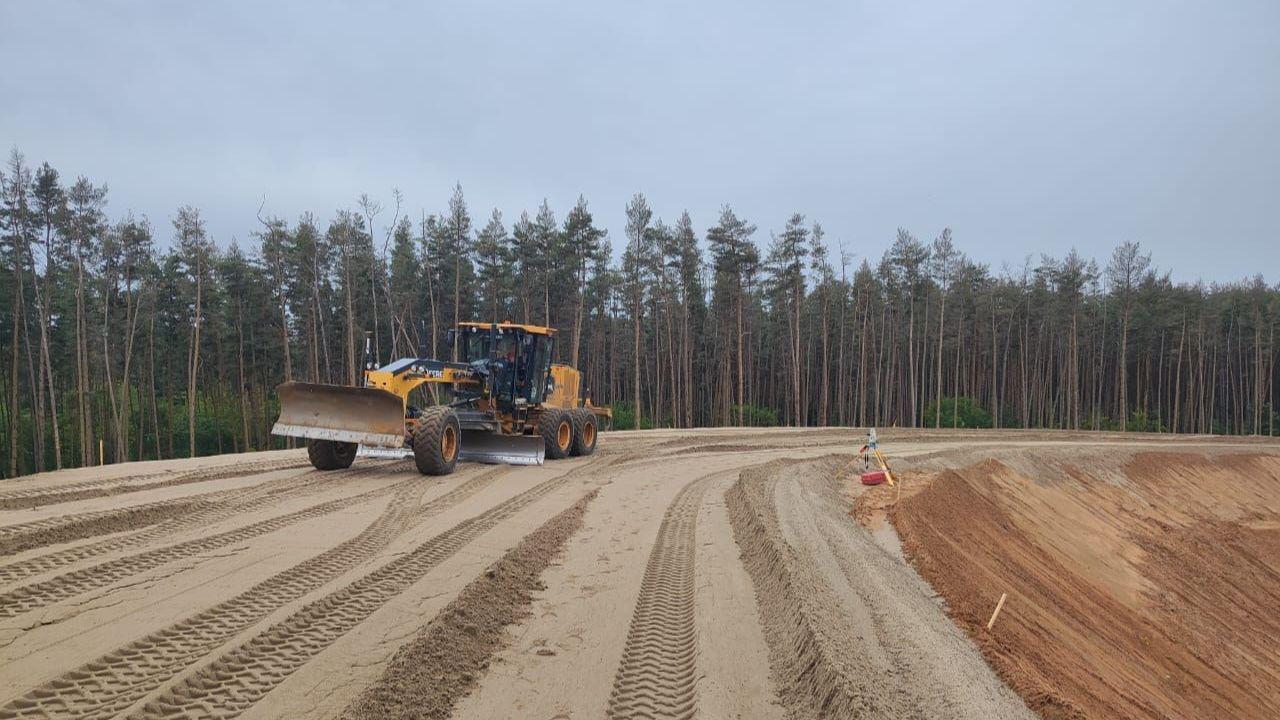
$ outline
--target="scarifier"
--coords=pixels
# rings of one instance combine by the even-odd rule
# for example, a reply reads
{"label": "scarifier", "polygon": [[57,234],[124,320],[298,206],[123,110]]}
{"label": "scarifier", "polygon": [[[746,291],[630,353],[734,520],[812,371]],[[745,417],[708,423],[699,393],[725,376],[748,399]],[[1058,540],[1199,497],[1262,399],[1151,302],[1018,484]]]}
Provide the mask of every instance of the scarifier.
{"label": "scarifier", "polygon": [[[388,457],[414,457],[419,471],[432,476],[452,473],[458,460],[523,465],[541,465],[545,458],[558,459],[573,455],[589,455],[595,451],[600,423],[612,420],[610,408],[593,406],[576,368],[552,362],[556,329],[522,324],[465,322],[448,331],[448,343],[457,350],[458,363],[420,357],[399,359],[377,367],[367,333],[362,387],[295,382],[284,383],[276,388],[282,408],[272,434],[306,438],[309,458],[316,469],[329,470],[349,467],[357,456]],[[442,385],[450,386],[448,402],[421,407],[411,402],[414,392]]]}

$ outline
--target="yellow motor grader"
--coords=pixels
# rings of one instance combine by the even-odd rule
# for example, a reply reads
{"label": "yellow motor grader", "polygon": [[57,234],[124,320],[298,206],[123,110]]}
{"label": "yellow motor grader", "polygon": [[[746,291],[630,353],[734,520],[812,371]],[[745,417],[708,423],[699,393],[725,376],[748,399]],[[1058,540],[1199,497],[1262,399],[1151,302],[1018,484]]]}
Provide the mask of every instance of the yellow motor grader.
{"label": "yellow motor grader", "polygon": [[[426,358],[403,358],[378,367],[366,336],[363,387],[294,382],[282,383],[277,389],[282,411],[271,433],[307,439],[309,460],[319,470],[348,468],[357,456],[388,457],[413,457],[420,472],[430,475],[451,474],[459,460],[524,465],[542,464],[544,458],[558,459],[573,455],[589,455],[595,451],[600,423],[612,419],[610,408],[593,406],[582,386],[580,371],[570,366],[552,362],[556,330],[552,328],[520,324],[466,322],[448,331],[448,342],[458,350],[458,363]],[[428,406],[414,405],[414,390],[425,405],[428,384],[449,385],[448,401]]]}

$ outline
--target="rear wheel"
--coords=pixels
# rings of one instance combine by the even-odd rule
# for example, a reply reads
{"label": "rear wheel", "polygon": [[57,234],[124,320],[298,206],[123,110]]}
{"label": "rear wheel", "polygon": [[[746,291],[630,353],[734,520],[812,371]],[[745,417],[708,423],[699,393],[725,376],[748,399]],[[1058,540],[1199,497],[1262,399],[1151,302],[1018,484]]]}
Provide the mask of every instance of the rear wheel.
{"label": "rear wheel", "polygon": [[576,409],[571,411],[573,418],[573,442],[571,454],[575,456],[586,456],[594,453],[598,437],[598,427],[595,415],[586,409]]}
{"label": "rear wheel", "polygon": [[456,466],[461,439],[459,424],[456,414],[452,409],[445,407],[431,407],[423,411],[414,434],[413,448],[416,465],[420,472],[427,475],[446,475],[452,473]]}
{"label": "rear wheel", "polygon": [[539,430],[545,445],[545,456],[549,459],[561,459],[568,456],[572,447],[574,435],[574,423],[570,413],[559,409],[545,409],[539,420]]}
{"label": "rear wheel", "polygon": [[331,470],[344,469],[350,467],[354,460],[358,446],[356,443],[352,443],[328,440],[310,439],[307,444],[308,456],[311,463],[317,470]]}

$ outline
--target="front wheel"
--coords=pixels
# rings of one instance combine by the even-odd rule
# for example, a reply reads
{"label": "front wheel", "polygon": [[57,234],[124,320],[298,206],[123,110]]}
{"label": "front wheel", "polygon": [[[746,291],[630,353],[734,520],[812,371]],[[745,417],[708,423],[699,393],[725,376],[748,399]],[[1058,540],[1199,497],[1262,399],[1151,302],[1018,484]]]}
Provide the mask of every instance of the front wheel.
{"label": "front wheel", "polygon": [[414,434],[413,449],[416,466],[422,474],[439,476],[452,473],[456,467],[461,439],[459,423],[456,413],[450,407],[430,407],[423,411]]}
{"label": "front wheel", "polygon": [[307,444],[308,456],[311,463],[316,469],[327,471],[347,468],[352,465],[358,448],[358,444],[329,440],[310,439]]}

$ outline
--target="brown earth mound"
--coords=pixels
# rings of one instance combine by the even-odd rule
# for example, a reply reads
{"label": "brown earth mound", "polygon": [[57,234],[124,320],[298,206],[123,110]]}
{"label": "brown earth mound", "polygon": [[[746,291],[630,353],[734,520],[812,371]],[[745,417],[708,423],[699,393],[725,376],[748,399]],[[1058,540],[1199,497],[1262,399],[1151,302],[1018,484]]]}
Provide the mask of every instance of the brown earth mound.
{"label": "brown earth mound", "polygon": [[[1280,717],[1280,473],[1280,457],[1265,455],[1203,456],[1145,452],[1121,466],[1062,467],[1062,476],[1029,478],[994,460],[941,474],[889,511],[910,560],[946,601],[953,619],[973,637],[990,663],[1044,718]],[[1002,592],[1009,596],[992,631],[984,629]]]}

